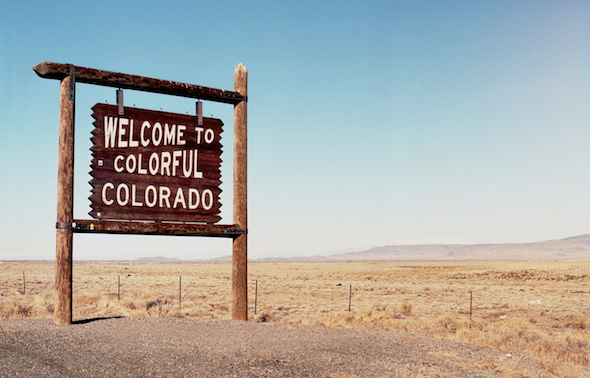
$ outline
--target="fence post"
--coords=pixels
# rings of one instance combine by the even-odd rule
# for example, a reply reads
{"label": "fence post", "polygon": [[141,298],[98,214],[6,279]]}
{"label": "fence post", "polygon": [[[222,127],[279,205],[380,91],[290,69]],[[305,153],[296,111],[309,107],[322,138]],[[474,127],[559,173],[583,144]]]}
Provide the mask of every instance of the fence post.
{"label": "fence post", "polygon": [[25,271],[23,269],[23,295],[27,294],[26,293],[25,275]]}
{"label": "fence post", "polygon": [[349,296],[349,305],[348,310],[350,313],[351,309],[351,302],[352,290],[352,286],[350,283]]}
{"label": "fence post", "polygon": [[471,313],[473,309],[473,291],[470,291],[469,294],[469,320],[471,320]]}
{"label": "fence post", "polygon": [[179,310],[181,310],[181,297],[182,285],[181,276],[179,276]]}
{"label": "fence post", "polygon": [[257,292],[258,280],[255,280],[255,304],[254,313],[256,316],[257,312]]}

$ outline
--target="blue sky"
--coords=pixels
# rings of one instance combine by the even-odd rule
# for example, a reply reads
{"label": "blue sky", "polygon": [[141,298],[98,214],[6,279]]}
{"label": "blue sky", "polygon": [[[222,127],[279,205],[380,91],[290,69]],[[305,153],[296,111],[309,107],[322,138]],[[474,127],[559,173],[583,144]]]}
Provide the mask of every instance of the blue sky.
{"label": "blue sky", "polygon": [[[178,1],[150,1],[54,2],[3,0],[0,5],[0,259],[54,259],[59,82],[38,78],[31,68],[44,60],[233,90],[233,70],[241,61],[249,71],[249,252],[251,257],[324,254],[389,244],[529,242],[590,233],[590,1],[300,1],[296,2]],[[157,255],[194,260],[231,254],[231,241],[204,238],[74,235],[74,259],[129,259]],[[115,89],[79,84],[76,97],[75,218],[89,218],[91,107],[98,102],[115,103]],[[204,113],[223,120],[222,223],[231,223],[232,105],[204,102]],[[125,90],[125,105],[183,113],[194,113],[194,100]]]}

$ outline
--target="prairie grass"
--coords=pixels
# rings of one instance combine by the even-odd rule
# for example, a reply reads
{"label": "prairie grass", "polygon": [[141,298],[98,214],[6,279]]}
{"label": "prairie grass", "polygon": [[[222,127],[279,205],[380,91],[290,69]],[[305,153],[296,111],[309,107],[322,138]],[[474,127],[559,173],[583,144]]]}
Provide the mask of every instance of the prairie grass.
{"label": "prairie grass", "polygon": [[[255,321],[318,325],[347,328],[368,328],[413,333],[497,348],[512,354],[514,358],[501,360],[492,368],[506,377],[528,377],[521,356],[528,356],[559,377],[574,377],[590,375],[590,338],[588,317],[590,313],[590,262],[500,262],[396,263],[259,263],[249,264],[249,317]],[[117,316],[134,317],[185,317],[197,319],[229,319],[231,298],[231,264],[146,264],[74,263],[73,319]],[[53,318],[53,297],[54,265],[37,263],[0,263],[0,318]],[[254,280],[258,280],[257,311],[254,315]],[[182,302],[179,306],[178,277],[182,275]],[[26,294],[23,293],[22,271],[26,271]],[[470,292],[473,292],[472,318],[470,318]],[[347,311],[350,298],[353,311]]]}

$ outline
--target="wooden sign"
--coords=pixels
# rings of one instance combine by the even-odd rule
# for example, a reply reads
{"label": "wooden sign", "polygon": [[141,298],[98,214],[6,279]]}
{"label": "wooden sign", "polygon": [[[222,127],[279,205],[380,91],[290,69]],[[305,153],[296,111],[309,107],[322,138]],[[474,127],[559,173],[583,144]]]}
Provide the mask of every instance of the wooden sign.
{"label": "wooden sign", "polygon": [[[247,239],[248,228],[247,203],[247,69],[240,63],[234,71],[234,91],[230,91],[170,81],[64,64],[44,62],[32,68],[40,77],[60,80],[60,102],[56,232],[55,308],[54,315],[56,324],[71,324],[73,299],[73,232],[123,234],[188,235],[232,238],[232,320],[248,320]],[[233,151],[233,224],[205,224],[220,221],[219,210],[221,148],[220,135],[223,123],[219,120],[205,118],[202,125],[196,117],[152,111],[124,108],[120,116],[118,106],[98,104],[93,108],[96,128],[93,132],[93,142],[91,215],[101,221],[73,219],[75,102],[76,82],[234,104]],[[155,222],[117,221],[122,220],[154,220]]]}
{"label": "wooden sign", "polygon": [[117,105],[97,104],[92,108],[94,121],[91,173],[92,194],[89,198],[92,209],[89,214],[96,219],[175,221],[207,223],[219,222],[221,205],[219,201],[221,178],[221,135],[223,123],[219,119],[203,118],[201,126],[197,117],[193,116],[124,107],[124,115],[119,115]]}

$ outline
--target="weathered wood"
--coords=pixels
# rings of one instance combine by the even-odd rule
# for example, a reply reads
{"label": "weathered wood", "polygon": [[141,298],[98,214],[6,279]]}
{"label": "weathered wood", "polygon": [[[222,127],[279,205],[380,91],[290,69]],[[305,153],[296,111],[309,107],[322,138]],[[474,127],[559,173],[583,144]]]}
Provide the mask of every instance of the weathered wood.
{"label": "weathered wood", "polygon": [[199,236],[234,238],[247,233],[247,230],[234,225],[193,224],[187,223],[145,222],[113,221],[103,220],[74,220],[74,224],[72,228],[73,232],[78,233],[126,234],[156,235]]}
{"label": "weathered wood", "polygon": [[[206,117],[200,127],[196,116],[125,107],[124,116],[118,116],[118,109],[116,105],[96,104],[93,108],[94,126],[92,141],[91,185],[93,189],[90,198],[92,210],[88,213],[96,219],[179,221],[216,223],[220,221],[221,147],[222,120]],[[169,191],[167,200],[157,200],[162,189]],[[117,122],[121,123],[124,118],[127,125],[117,127]],[[170,129],[170,140],[164,138]],[[165,155],[168,162],[164,170]],[[176,202],[177,194],[181,195]]]}
{"label": "weathered wood", "polygon": [[[70,76],[62,79],[60,90],[60,108],[59,131],[58,164],[57,209],[57,215],[56,220],[57,224],[70,223],[73,218],[73,188],[74,166],[74,135],[75,99],[69,99]],[[73,233],[71,229],[58,227],[56,231],[56,273],[55,288],[56,292],[54,318],[56,324],[69,325],[72,321],[72,269]]]}
{"label": "weathered wood", "polygon": [[[55,323],[67,325],[72,323],[72,287],[73,233],[146,234],[227,237],[233,238],[232,288],[232,319],[247,320],[248,316],[247,299],[247,108],[247,69],[240,63],[234,73],[234,92],[182,83],[55,63],[43,62],[32,68],[40,77],[61,80],[60,93],[60,120],[59,135],[56,240]],[[218,225],[197,223],[143,222],[131,222],[96,220],[73,220],[74,123],[75,115],[75,82],[164,94],[234,104],[234,225]],[[104,164],[106,159],[115,159],[107,153],[101,162],[93,161],[93,164]],[[205,163],[217,162],[216,157],[205,157]],[[181,293],[179,285],[179,304]],[[96,172],[95,177],[101,176]]]}
{"label": "weathered wood", "polygon": [[[247,102],[242,102],[234,106],[234,149],[233,216],[234,224],[241,228],[247,229],[247,106]],[[234,239],[233,244],[232,273],[232,319],[239,320],[248,320],[247,289],[247,235],[245,234]],[[234,90],[247,98],[247,69],[240,63],[234,71]]]}
{"label": "weathered wood", "polygon": [[[113,72],[83,67],[75,66],[75,82],[90,84],[149,92],[227,103],[234,105],[247,100],[246,96],[236,92],[171,81]],[[43,62],[32,68],[42,78],[62,80],[70,74],[70,68],[74,65],[47,62]]]}

